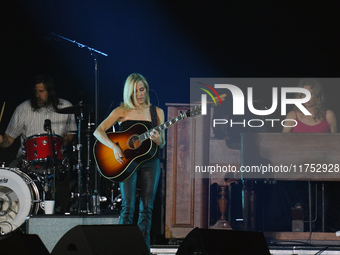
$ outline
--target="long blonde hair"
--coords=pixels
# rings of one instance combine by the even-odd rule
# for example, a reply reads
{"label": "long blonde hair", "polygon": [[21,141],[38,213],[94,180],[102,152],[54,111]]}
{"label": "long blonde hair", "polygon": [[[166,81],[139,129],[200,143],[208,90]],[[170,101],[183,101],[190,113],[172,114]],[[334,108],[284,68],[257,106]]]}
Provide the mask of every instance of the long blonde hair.
{"label": "long blonde hair", "polygon": [[131,73],[127,78],[125,82],[123,94],[123,100],[125,100],[121,104],[122,107],[127,110],[136,109],[136,106],[134,105],[134,101],[138,103],[137,100],[135,91],[136,91],[137,84],[140,80],[144,85],[146,90],[145,95],[145,103],[149,106],[150,106],[149,87],[149,86],[146,80],[141,74],[137,73]]}
{"label": "long blonde hair", "polygon": [[[325,99],[322,85],[316,80],[311,78],[307,78],[303,79],[299,82],[298,87],[310,86],[310,87],[315,98],[314,113],[315,115],[314,119],[315,121],[319,120],[323,120],[326,114],[327,108],[325,104]],[[301,112],[300,109],[295,106],[293,110]],[[300,98],[301,94],[297,92],[296,97],[296,98]]]}

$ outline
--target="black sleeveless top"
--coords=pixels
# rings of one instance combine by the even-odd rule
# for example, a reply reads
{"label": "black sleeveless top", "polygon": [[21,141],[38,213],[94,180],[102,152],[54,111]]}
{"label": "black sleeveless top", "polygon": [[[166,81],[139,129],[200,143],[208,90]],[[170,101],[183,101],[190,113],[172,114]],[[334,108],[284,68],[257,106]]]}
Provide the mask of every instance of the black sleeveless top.
{"label": "black sleeveless top", "polygon": [[128,129],[135,124],[136,124],[140,123],[145,125],[149,131],[152,127],[152,122],[150,121],[131,120],[127,120],[125,121],[120,123],[119,127],[119,131],[124,131]]}

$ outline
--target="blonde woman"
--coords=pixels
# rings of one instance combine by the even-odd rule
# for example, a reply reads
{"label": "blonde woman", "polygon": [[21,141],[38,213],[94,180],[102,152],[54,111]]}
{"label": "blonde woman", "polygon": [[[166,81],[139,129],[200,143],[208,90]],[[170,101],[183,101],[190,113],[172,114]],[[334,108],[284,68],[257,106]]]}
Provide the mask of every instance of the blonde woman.
{"label": "blonde woman", "polygon": [[[153,127],[152,123],[155,123],[155,117],[152,122],[152,116],[157,116],[156,121],[158,126],[164,123],[164,112],[160,108],[151,106],[149,94],[149,86],[146,80],[141,74],[133,73],[126,80],[123,95],[124,100],[118,108],[114,109],[111,113],[98,127],[93,135],[103,144],[112,149],[114,156],[119,163],[123,164],[126,159],[122,150],[119,145],[110,140],[105,132],[118,121],[120,127],[120,131],[126,130],[138,123],[144,124],[149,130]],[[160,174],[160,162],[158,152],[154,157],[143,162],[138,167],[128,179],[120,183],[120,187],[122,198],[122,208],[120,216],[120,224],[133,224],[133,219],[135,208],[137,181],[140,183],[140,195],[138,225],[141,231],[147,245],[150,251],[150,234],[153,206]],[[150,138],[159,148],[163,148],[165,144],[165,139],[164,132],[153,131]],[[153,110],[155,114],[151,115]]]}

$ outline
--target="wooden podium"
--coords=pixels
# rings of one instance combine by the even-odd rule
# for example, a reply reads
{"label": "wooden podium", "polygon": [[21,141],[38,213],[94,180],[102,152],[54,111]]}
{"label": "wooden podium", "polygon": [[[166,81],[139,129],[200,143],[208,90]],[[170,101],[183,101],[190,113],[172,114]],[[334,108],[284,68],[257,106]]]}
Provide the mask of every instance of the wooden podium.
{"label": "wooden podium", "polygon": [[[196,227],[203,228],[208,228],[208,180],[201,178],[192,178],[191,171],[194,167],[195,162],[202,165],[207,164],[209,157],[209,152],[208,148],[209,138],[205,134],[209,131],[208,122],[204,120],[204,115],[192,118],[188,118],[167,129],[167,159],[166,170],[167,174],[166,179],[166,216],[165,237],[170,239],[185,238],[188,233]],[[168,119],[171,119],[186,111],[191,107],[187,104],[166,104],[168,108]]]}

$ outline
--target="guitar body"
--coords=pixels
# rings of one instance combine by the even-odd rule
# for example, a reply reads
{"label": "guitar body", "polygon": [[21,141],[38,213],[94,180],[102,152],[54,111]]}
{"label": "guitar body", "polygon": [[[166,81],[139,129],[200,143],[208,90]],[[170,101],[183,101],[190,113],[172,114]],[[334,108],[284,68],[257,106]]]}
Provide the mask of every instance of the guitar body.
{"label": "guitar body", "polygon": [[141,163],[153,157],[157,151],[157,146],[149,139],[142,142],[135,139],[137,136],[142,134],[148,130],[146,126],[142,124],[135,124],[128,129],[122,132],[115,132],[107,133],[110,140],[119,145],[123,152],[124,156],[124,162],[122,165],[117,161],[111,148],[104,145],[98,141],[95,142],[93,150],[95,160],[101,174],[106,178],[116,182],[120,182],[125,180],[130,177]]}
{"label": "guitar body", "polygon": [[124,163],[120,164],[116,159],[112,150],[98,141],[95,142],[93,150],[94,152],[94,156],[98,169],[102,176],[113,181],[122,182],[130,177],[141,163],[155,156],[158,148],[155,143],[150,140],[150,131],[156,130],[160,132],[165,129],[188,117],[192,117],[201,114],[201,106],[195,106],[189,110],[166,122],[158,126],[148,130],[146,126],[142,124],[135,124],[125,131],[121,132],[115,132],[107,133],[110,140],[119,145],[123,152],[124,156]]}

